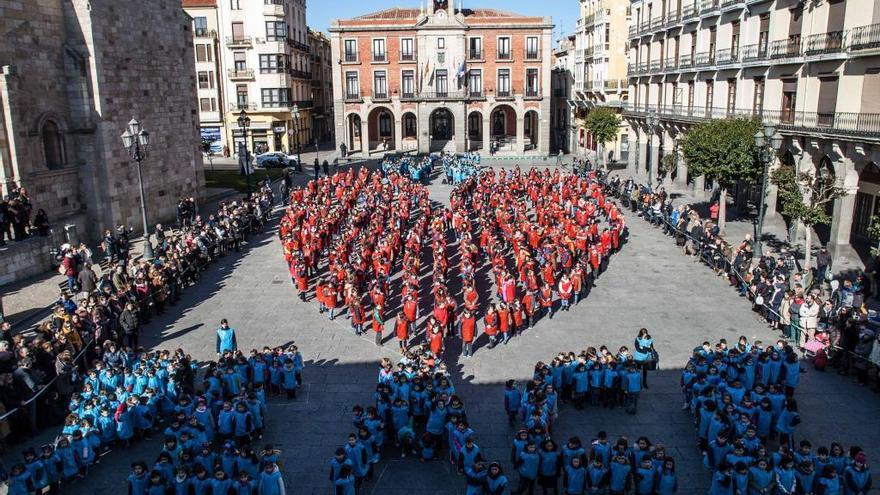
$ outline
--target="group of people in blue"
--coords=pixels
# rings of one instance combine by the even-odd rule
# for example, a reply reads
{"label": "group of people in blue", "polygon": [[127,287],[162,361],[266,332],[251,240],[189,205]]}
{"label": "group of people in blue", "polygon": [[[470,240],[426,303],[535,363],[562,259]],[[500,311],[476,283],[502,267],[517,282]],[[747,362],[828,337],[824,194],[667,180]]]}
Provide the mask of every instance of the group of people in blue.
{"label": "group of people in blue", "polygon": [[391,173],[396,173],[402,176],[407,177],[416,182],[427,183],[430,178],[437,156],[435,155],[388,155],[383,158],[380,163],[380,167],[384,177]]}
{"label": "group of people in blue", "polygon": [[23,462],[11,466],[8,480],[9,494],[55,493],[65,486],[87,477],[102,455],[128,447],[135,441],[151,439],[155,433],[163,437],[162,450],[153,462],[134,461],[127,482],[129,495],[214,495],[282,495],[285,491],[278,463],[279,452],[269,444],[258,452],[254,446],[262,437],[267,415],[267,395],[295,396],[295,391],[302,383],[303,360],[295,345],[251,351],[248,356],[240,351],[226,324],[217,329],[222,349],[216,362],[199,363],[181,350],[137,351],[122,352],[109,345],[85,375],[80,391],[72,395],[62,432],[53,443],[42,446],[39,452],[31,448],[23,451]]}
{"label": "group of people in blue", "polygon": [[683,408],[693,415],[705,466],[713,472],[709,495],[760,494],[793,495],[798,494],[833,495],[865,495],[870,490],[872,482],[866,454],[859,446],[853,446],[846,450],[837,443],[815,449],[809,440],[796,441],[795,435],[801,419],[794,395],[800,383],[801,368],[797,353],[784,340],[765,347],[760,341],[750,342],[743,335],[732,347],[723,339],[713,347],[708,341],[696,348],[682,373],[681,384],[685,399]]}
{"label": "group of people in blue", "polygon": [[465,478],[467,495],[487,494],[498,495],[506,492],[508,481],[499,462],[484,462],[481,450],[476,442],[474,429],[470,428],[464,404],[456,392],[445,364],[424,345],[406,352],[397,365],[387,358],[380,362],[378,384],[374,394],[375,404],[365,408],[356,405],[352,410],[352,421],[355,431],[348,436],[344,445],[338,448],[330,461],[329,478],[338,495],[354,495],[367,480],[372,479],[374,467],[392,444],[401,457],[413,456],[421,462],[435,461],[445,457]]}
{"label": "group of people in blue", "polygon": [[444,182],[448,184],[458,185],[473,176],[479,174],[481,157],[478,152],[468,152],[463,154],[441,153],[439,157],[442,167],[444,178]]}

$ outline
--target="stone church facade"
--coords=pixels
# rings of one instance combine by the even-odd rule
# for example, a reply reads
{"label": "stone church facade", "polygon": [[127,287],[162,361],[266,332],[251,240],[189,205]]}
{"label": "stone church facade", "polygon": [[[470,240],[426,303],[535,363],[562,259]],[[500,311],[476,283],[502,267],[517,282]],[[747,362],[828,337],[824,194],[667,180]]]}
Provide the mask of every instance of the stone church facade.
{"label": "stone church facade", "polygon": [[139,197],[136,166],[119,139],[131,117],[137,118],[151,135],[152,142],[143,169],[148,217],[152,223],[174,217],[177,199],[183,196],[203,197],[204,183],[196,104],[191,20],[183,11],[179,0],[157,0],[121,3],[109,0],[33,0],[0,3],[0,32],[5,40],[0,46],[0,192],[5,195],[18,186],[27,188],[34,208],[46,210],[56,238],[65,225],[75,225],[79,240],[98,241],[104,230],[119,224],[140,227]]}

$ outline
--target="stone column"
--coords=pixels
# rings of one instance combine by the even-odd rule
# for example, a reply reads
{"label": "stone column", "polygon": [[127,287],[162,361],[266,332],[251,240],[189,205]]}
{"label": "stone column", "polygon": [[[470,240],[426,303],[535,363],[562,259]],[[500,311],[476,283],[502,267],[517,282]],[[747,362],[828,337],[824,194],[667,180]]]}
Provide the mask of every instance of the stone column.
{"label": "stone column", "polygon": [[369,149],[368,116],[361,118],[361,155],[365,158],[369,156]]}
{"label": "stone column", "polygon": [[638,146],[638,150],[637,165],[635,170],[636,174],[642,174],[646,171],[647,161],[648,135],[644,132],[640,132],[639,135]]}
{"label": "stone column", "polygon": [[834,164],[836,179],[846,193],[834,201],[832,220],[830,228],[829,249],[835,262],[843,260],[859,261],[859,257],[850,244],[850,240],[853,217],[855,209],[855,202],[859,179],[852,156],[847,154],[838,142],[832,145],[833,154],[839,157]]}
{"label": "stone column", "polygon": [[675,185],[683,188],[687,188],[687,180],[688,170],[687,163],[680,149],[676,150],[673,148],[677,154],[676,161],[676,174]]}
{"label": "stone column", "polygon": [[516,119],[517,124],[516,135],[516,152],[521,155],[525,152],[525,140],[524,125],[525,119],[521,116],[518,115]]}
{"label": "stone column", "polygon": [[651,179],[655,184],[658,173],[659,159],[660,137],[654,134],[648,136],[650,143],[650,165],[651,163],[650,171],[645,170],[652,175]]}
{"label": "stone column", "polygon": [[486,111],[482,111],[481,114],[483,118],[482,123],[483,128],[482,139],[482,152],[488,156],[490,150],[491,144],[491,131],[489,115]]}
{"label": "stone column", "polygon": [[402,119],[399,117],[395,117],[394,130],[394,147],[396,151],[401,151],[402,145]]}
{"label": "stone column", "polygon": [[466,131],[466,103],[463,102],[458,105],[459,111],[454,111],[453,113],[455,121],[454,124],[454,138],[455,152],[460,153],[467,151],[465,147]]}
{"label": "stone column", "polygon": [[637,173],[638,167],[639,134],[633,126],[630,126],[628,133],[628,143],[630,147],[628,153],[627,172],[631,174]]}

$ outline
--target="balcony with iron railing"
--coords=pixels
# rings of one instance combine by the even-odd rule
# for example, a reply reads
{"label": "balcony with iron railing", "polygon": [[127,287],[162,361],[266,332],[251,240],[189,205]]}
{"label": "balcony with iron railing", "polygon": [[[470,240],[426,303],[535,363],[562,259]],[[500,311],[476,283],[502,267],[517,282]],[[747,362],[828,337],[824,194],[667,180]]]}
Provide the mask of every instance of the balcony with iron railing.
{"label": "balcony with iron railing", "polygon": [[199,38],[217,38],[217,30],[209,30],[206,28],[195,28],[193,32],[194,32],[194,37]]}
{"label": "balcony with iron railing", "polygon": [[747,1],[743,0],[721,0],[721,7],[722,11],[730,11],[745,7]]}
{"label": "balcony with iron railing", "polygon": [[847,32],[843,31],[836,31],[832,32],[822,33],[807,36],[803,42],[804,55],[808,57],[822,55],[837,53],[843,53],[846,41],[846,36]]}
{"label": "balcony with iron railing", "polygon": [[662,70],[668,72],[676,71],[678,68],[678,62],[677,57],[667,57],[664,61],[663,65]]}
{"label": "balcony with iron railing", "polygon": [[740,56],[743,63],[765,61],[768,57],[768,47],[766,42],[762,43],[752,44],[743,46],[740,50]]}
{"label": "balcony with iron railing", "polygon": [[701,0],[700,5],[700,17],[712,16],[720,14],[720,0]]}
{"label": "balcony with iron railing", "polygon": [[665,21],[666,28],[678,23],[681,19],[681,14],[677,11],[669,11],[666,16]]}
{"label": "balcony with iron railing", "polygon": [[638,26],[634,23],[629,26],[629,30],[628,34],[629,38],[633,38],[638,36],[639,32]]}
{"label": "balcony with iron railing", "polygon": [[500,52],[496,52],[496,60],[507,61],[513,60],[512,59],[512,54],[510,51],[504,52],[498,51]]}
{"label": "balcony with iron railing", "polygon": [[290,102],[289,106],[291,107],[296,106],[301,109],[311,109],[314,105],[314,104],[313,100],[297,100],[299,101],[294,101]]}
{"label": "balcony with iron railing", "polygon": [[713,51],[705,51],[696,53],[694,59],[694,66],[697,68],[710,68],[716,66],[716,53]]}
{"label": "balcony with iron railing", "polygon": [[362,100],[360,93],[354,93],[346,92],[344,95],[344,101],[349,102],[358,102]]}
{"label": "balcony with iron railing", "polygon": [[309,45],[292,39],[288,39],[289,45],[295,49],[307,53],[311,52]]}
{"label": "balcony with iron railing", "polygon": [[691,3],[682,7],[681,12],[681,21],[685,22],[698,19],[699,15],[699,11],[695,3]]}
{"label": "balcony with iron railing", "polygon": [[358,62],[358,56],[357,52],[345,52],[343,56],[343,62],[348,63],[354,63]]}
{"label": "balcony with iron railing", "polygon": [[693,56],[689,53],[681,54],[678,66],[678,70],[683,70],[692,69],[694,64]]}
{"label": "balcony with iron railing", "polygon": [[495,95],[497,100],[498,99],[512,99],[514,98],[513,94],[511,90],[507,89],[508,90],[498,90]]}
{"label": "balcony with iron railing", "polygon": [[880,113],[865,113],[843,112],[826,113],[785,110],[749,109],[718,107],[699,107],[679,105],[642,105],[624,104],[624,115],[642,117],[650,113],[655,113],[668,120],[696,121],[711,119],[740,118],[756,118],[765,123],[777,125],[778,130],[792,132],[822,132],[832,134],[855,136],[876,136],[880,131]]}
{"label": "balcony with iron railing", "polygon": [[791,38],[793,39],[788,39],[772,41],[769,46],[769,58],[772,60],[780,60],[798,58],[802,56],[800,38]]}
{"label": "balcony with iron railing", "polygon": [[389,95],[387,91],[384,91],[380,92],[374,91],[372,96],[372,100],[375,101],[390,101],[390,99]]}
{"label": "balcony with iron railing", "polygon": [[650,20],[650,30],[653,31],[657,30],[664,27],[664,19],[661,17],[657,17]]}
{"label": "balcony with iron railing", "polygon": [[650,70],[649,68],[650,73],[655,74],[659,73],[661,71],[662,67],[662,62],[659,60],[653,60],[655,61],[650,61]]}
{"label": "balcony with iron railing", "polygon": [[231,67],[228,71],[228,79],[235,81],[246,80],[250,80],[254,79],[254,69],[242,68],[236,69]]}
{"label": "balcony with iron railing", "polygon": [[875,49],[880,49],[880,23],[854,28],[850,31],[848,39],[848,51],[855,51]]}
{"label": "balcony with iron railing", "polygon": [[647,74],[649,69],[649,65],[648,62],[640,62],[638,68],[638,73],[641,74]]}
{"label": "balcony with iron railing", "polygon": [[643,36],[650,35],[651,33],[651,25],[650,20],[646,20],[641,23],[640,28],[640,35]]}
{"label": "balcony with iron railing", "polygon": [[229,112],[238,112],[242,110],[251,111],[256,111],[258,106],[254,103],[242,102],[230,102],[227,106]]}
{"label": "balcony with iron railing", "polygon": [[416,60],[416,58],[414,52],[401,52],[400,55],[400,61],[403,62],[412,62]]}
{"label": "balcony with iron railing", "polygon": [[715,58],[718,66],[726,66],[735,64],[739,62],[739,47],[734,47],[732,48],[728,48],[717,50]]}
{"label": "balcony with iron railing", "polygon": [[479,49],[471,49],[469,50],[468,51],[468,60],[473,61],[482,61],[484,58],[484,54],[483,50]]}
{"label": "balcony with iron railing", "polygon": [[532,61],[539,60],[540,58],[540,51],[536,48],[532,49],[526,48],[524,50],[524,59]]}
{"label": "balcony with iron railing", "polygon": [[523,95],[524,99],[541,99],[542,97],[541,91],[537,89],[533,88],[526,88]]}
{"label": "balcony with iron railing", "polygon": [[294,69],[290,69],[289,72],[292,77],[303,79],[310,79],[312,78],[312,74],[310,72],[299,70]]}
{"label": "balcony with iron railing", "polygon": [[627,74],[630,78],[631,77],[638,75],[637,65],[635,64],[628,64],[627,67]]}
{"label": "balcony with iron railing", "polygon": [[372,54],[372,61],[374,62],[383,63],[388,61],[386,52],[381,52],[379,53],[375,52],[373,53]]}
{"label": "balcony with iron railing", "polygon": [[243,35],[239,36],[226,36],[226,43],[227,47],[232,48],[237,48],[252,47],[253,43],[253,38],[250,36],[246,36]]}

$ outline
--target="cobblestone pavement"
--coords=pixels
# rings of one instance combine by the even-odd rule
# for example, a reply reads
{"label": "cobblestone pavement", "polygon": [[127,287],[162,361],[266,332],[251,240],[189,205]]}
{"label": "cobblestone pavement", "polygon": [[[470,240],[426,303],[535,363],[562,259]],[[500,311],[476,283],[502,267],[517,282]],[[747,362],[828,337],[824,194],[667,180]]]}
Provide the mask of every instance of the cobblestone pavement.
{"label": "cobblestone pavement", "polygon": [[[646,325],[652,332],[661,360],[661,370],[649,376],[649,388],[643,392],[637,416],[620,411],[589,408],[579,412],[563,405],[553,436],[562,441],[576,434],[586,443],[601,429],[612,438],[646,436],[665,445],[678,462],[681,494],[704,493],[709,478],[699,463],[695,432],[688,416],[680,411],[679,370],[694,347],[704,340],[736,339],[740,334],[769,341],[776,337],[751,314],[748,302],[735,296],[724,281],[682,255],[671,240],[639,219],[630,219],[630,241],[614,258],[590,295],[570,312],[562,313],[496,349],[479,348],[473,358],[449,357],[455,383],[467,406],[468,417],[486,458],[507,461],[512,434],[503,411],[502,383],[507,379],[527,380],[536,361],[550,359],[558,351],[579,350],[591,345],[631,345],[637,329]],[[283,469],[290,494],[332,494],[327,479],[327,461],[351,430],[348,412],[353,404],[369,404],[376,383],[378,359],[396,355],[396,344],[377,349],[370,337],[355,337],[343,319],[331,322],[319,315],[314,304],[296,300],[276,236],[268,234],[253,240],[241,257],[229,256],[212,268],[199,286],[187,291],[180,304],[153,322],[143,343],[162,348],[182,347],[199,359],[213,359],[214,330],[221,318],[228,318],[243,349],[296,342],[306,358],[305,385],[296,401],[271,403],[265,440],[283,450]],[[864,421],[880,414],[880,398],[846,378],[807,370],[797,396],[804,416],[797,438],[810,438],[816,446],[834,440],[865,446],[871,460],[880,456],[880,433]],[[366,494],[463,494],[464,482],[445,461],[423,464],[411,459],[401,459],[393,453],[378,466],[375,481],[367,486]],[[158,440],[107,456],[87,480],[66,490],[72,494],[117,493],[131,461],[139,458],[152,462],[160,448]],[[437,184],[430,187],[434,199],[445,200],[450,188]]]}

